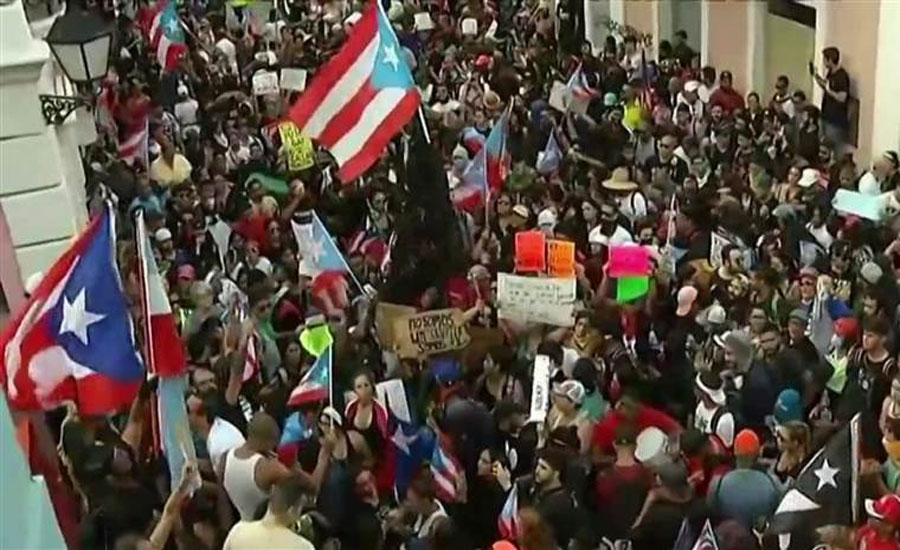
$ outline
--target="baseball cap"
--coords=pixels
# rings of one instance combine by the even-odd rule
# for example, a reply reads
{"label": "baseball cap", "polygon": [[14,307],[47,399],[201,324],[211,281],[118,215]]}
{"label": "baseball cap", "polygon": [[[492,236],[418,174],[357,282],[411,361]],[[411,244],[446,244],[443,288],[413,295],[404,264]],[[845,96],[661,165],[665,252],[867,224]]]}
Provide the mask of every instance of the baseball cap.
{"label": "baseball cap", "polygon": [[777,424],[784,424],[790,421],[799,421],[803,419],[803,409],[799,392],[793,389],[784,389],[778,396],[773,412],[775,420]]}
{"label": "baseball cap", "polygon": [[813,168],[807,168],[802,171],[800,180],[798,181],[798,185],[801,187],[807,188],[812,186],[820,181],[820,175],[819,171]]}
{"label": "baseball cap", "polygon": [[834,333],[843,338],[851,341],[856,340],[859,333],[859,323],[854,317],[843,317],[834,321]]}
{"label": "baseball cap", "polygon": [[539,214],[537,220],[538,227],[547,226],[555,227],[557,220],[556,214],[552,210],[548,209],[543,209]]}
{"label": "baseball cap", "polygon": [[758,455],[760,448],[760,441],[755,432],[749,429],[744,429],[737,434],[734,443],[734,454],[737,456],[754,456]]}
{"label": "baseball cap", "polygon": [[566,380],[560,384],[555,388],[554,393],[567,398],[577,405],[581,405],[583,402],[585,394],[584,386],[579,382],[575,380]]}
{"label": "baseball cap", "polygon": [[888,494],[877,500],[870,499],[866,499],[865,504],[865,508],[868,514],[872,517],[882,521],[896,528],[900,527],[900,495],[892,494]]}
{"label": "baseball cap", "polygon": [[529,213],[527,207],[521,204],[516,204],[512,209],[513,213],[522,218],[529,218]]}
{"label": "baseball cap", "polygon": [[678,291],[677,298],[677,304],[676,315],[680,317],[684,317],[690,312],[691,308],[696,300],[698,295],[697,289],[691,286],[685,286]]}
{"label": "baseball cap", "polygon": [[495,542],[491,547],[491,550],[517,550],[516,546],[512,542],[505,540]]}
{"label": "baseball cap", "polygon": [[803,279],[808,278],[816,279],[819,275],[818,271],[813,267],[808,266],[801,269],[799,273],[799,279]]}
{"label": "baseball cap", "polygon": [[177,268],[177,278],[187,280],[194,280],[196,277],[196,270],[192,265],[188,264],[184,264]]}
{"label": "baseball cap", "polygon": [[789,316],[789,320],[796,320],[802,323],[808,323],[808,314],[804,309],[800,308],[795,308],[790,312]]}
{"label": "baseball cap", "polygon": [[699,313],[697,317],[697,322],[702,326],[720,326],[725,324],[727,320],[727,313],[723,307],[717,303],[707,308]]}
{"label": "baseball cap", "polygon": [[876,284],[881,278],[883,274],[883,271],[879,265],[871,261],[868,261],[860,268],[860,276],[868,283],[872,285]]}
{"label": "baseball cap", "polygon": [[161,228],[156,231],[155,236],[155,240],[159,243],[161,243],[172,239],[172,235],[171,231],[167,228]]}
{"label": "baseball cap", "polygon": [[724,405],[726,401],[726,395],[723,388],[723,383],[718,374],[710,371],[705,371],[697,375],[695,382],[697,388],[710,398],[716,405]]}

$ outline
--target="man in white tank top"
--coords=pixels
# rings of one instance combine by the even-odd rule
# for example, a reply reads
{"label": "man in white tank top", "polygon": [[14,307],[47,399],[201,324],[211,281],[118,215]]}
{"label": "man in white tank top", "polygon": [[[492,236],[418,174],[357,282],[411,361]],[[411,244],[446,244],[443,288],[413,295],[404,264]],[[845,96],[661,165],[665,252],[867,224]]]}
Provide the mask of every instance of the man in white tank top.
{"label": "man in white tank top", "polygon": [[228,452],[222,459],[224,464],[216,470],[222,472],[222,481],[225,491],[240,514],[242,522],[255,520],[259,508],[268,498],[273,486],[294,476],[298,476],[317,491],[327,470],[333,445],[332,441],[323,438],[315,470],[311,475],[301,470],[298,466],[290,470],[277,460],[274,450],[280,439],[280,431],[274,419],[264,412],[258,412],[248,424],[247,440],[244,444]]}

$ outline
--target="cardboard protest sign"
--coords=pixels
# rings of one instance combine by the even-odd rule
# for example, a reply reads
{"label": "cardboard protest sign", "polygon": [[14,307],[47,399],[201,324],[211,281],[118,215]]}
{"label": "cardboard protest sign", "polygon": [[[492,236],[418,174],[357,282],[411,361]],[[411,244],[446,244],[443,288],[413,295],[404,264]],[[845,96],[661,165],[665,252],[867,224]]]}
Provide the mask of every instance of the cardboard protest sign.
{"label": "cardboard protest sign", "polygon": [[462,34],[465,36],[474,36],[478,34],[478,23],[476,19],[472,18],[466,18],[462,20],[461,25]]}
{"label": "cardboard protest sign", "polygon": [[884,214],[886,202],[882,196],[878,195],[872,196],[857,192],[844,189],[839,189],[836,193],[833,200],[833,208],[841,213],[854,215],[874,221],[880,221]]}
{"label": "cardboard protest sign", "polygon": [[639,298],[647,294],[649,290],[650,280],[649,276],[635,276],[633,277],[621,277],[617,279],[616,300],[620,303],[626,303]]}
{"label": "cardboard protest sign", "polygon": [[515,259],[516,271],[521,273],[538,272],[543,272],[546,268],[546,242],[544,234],[539,231],[525,231],[516,233],[515,238]]}
{"label": "cardboard protest sign", "polygon": [[302,135],[296,125],[291,121],[286,121],[279,124],[279,130],[287,159],[288,169],[291,171],[298,171],[306,169],[315,164],[315,151],[311,140],[307,137]]}
{"label": "cardboard protest sign", "polygon": [[617,278],[622,277],[645,276],[651,273],[650,251],[646,247],[640,246],[614,246],[610,248],[609,259],[608,275]]}
{"label": "cardboard protest sign", "polygon": [[543,423],[546,419],[549,406],[550,390],[550,360],[548,356],[544,355],[536,355],[532,373],[533,377],[533,382],[529,415],[528,422]]}
{"label": "cardboard protest sign", "polygon": [[261,71],[252,76],[252,86],[253,94],[257,96],[273,94],[278,95],[280,90],[278,73],[267,71]]}
{"label": "cardboard protest sign", "polygon": [[551,107],[561,112],[567,112],[570,98],[570,93],[566,84],[560,81],[553,81],[548,103]]}
{"label": "cardboard protest sign", "polygon": [[574,304],[576,296],[576,278],[542,278],[526,277],[499,273],[497,292],[500,318],[525,323],[531,322],[570,327],[574,325]]}
{"label": "cardboard protest sign", "polygon": [[548,274],[553,277],[568,278],[575,276],[575,244],[569,241],[555,240],[550,240],[547,242]]}
{"label": "cardboard protest sign", "polygon": [[459,349],[466,346],[471,341],[461,311],[454,308],[424,312],[395,319],[393,329],[398,355],[402,357],[417,357],[421,355],[431,355]]}
{"label": "cardboard protest sign", "polygon": [[375,316],[375,324],[377,337],[382,348],[389,350],[394,349],[395,345],[394,326],[394,321],[402,317],[410,316],[416,314],[417,310],[413,307],[383,302],[379,302],[376,307]]}
{"label": "cardboard protest sign", "polygon": [[280,87],[286,90],[305,91],[308,73],[305,69],[297,68],[283,68],[281,71]]}

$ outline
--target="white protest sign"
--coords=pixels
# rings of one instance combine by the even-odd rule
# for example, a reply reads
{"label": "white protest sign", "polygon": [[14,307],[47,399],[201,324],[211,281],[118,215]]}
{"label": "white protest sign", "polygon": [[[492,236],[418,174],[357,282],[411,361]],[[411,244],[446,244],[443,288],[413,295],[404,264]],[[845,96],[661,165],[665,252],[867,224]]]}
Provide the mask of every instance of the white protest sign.
{"label": "white protest sign", "polygon": [[421,12],[414,15],[414,27],[416,31],[423,31],[432,30],[436,27],[429,13],[427,12]]}
{"label": "white protest sign", "polygon": [[566,327],[574,326],[574,305],[576,294],[576,278],[527,277],[501,273],[498,276],[498,286],[499,318],[521,322],[529,322],[542,323]]}
{"label": "white protest sign", "polygon": [[308,74],[305,69],[295,68],[282,68],[281,73],[280,87],[286,90],[305,91]]}
{"label": "white protest sign", "polygon": [[462,34],[468,36],[473,36],[477,35],[478,31],[478,24],[476,19],[472,18],[467,18],[462,20],[461,25]]}
{"label": "white protest sign", "polygon": [[255,74],[252,78],[252,88],[254,95],[261,96],[259,95],[279,94],[279,77],[277,73],[269,71],[262,71]]}
{"label": "white protest sign", "polygon": [[379,401],[386,406],[397,419],[405,423],[411,423],[411,417],[406,394],[402,380],[398,379],[391,379],[380,382],[376,386],[376,390]]}
{"label": "white protest sign", "polygon": [[546,420],[550,396],[550,358],[545,355],[537,355],[534,361],[532,394],[528,422],[536,422],[541,423]]}
{"label": "white protest sign", "polygon": [[211,236],[217,249],[221,267],[225,270],[225,256],[228,250],[232,229],[228,224],[217,217],[215,223],[207,225],[207,231]]}
{"label": "white protest sign", "polygon": [[548,103],[553,108],[561,112],[565,112],[568,107],[570,97],[570,93],[565,83],[558,81],[554,81],[551,90]]}

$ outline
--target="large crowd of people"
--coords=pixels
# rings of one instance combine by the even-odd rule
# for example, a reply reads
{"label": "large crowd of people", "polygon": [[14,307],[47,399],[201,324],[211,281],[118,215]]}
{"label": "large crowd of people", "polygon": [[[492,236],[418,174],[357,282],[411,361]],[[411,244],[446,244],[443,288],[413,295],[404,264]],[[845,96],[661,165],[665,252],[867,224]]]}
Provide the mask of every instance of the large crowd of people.
{"label": "large crowd of people", "polygon": [[[154,5],[122,8],[113,65],[105,84],[100,140],[88,151],[91,208],[111,197],[120,213],[119,269],[141,325],[132,214],[142,208],[187,356],[189,389],[185,402],[197,458],[171,486],[164,459],[147,443],[153,386],[148,382],[130,410],[109,419],[81,417],[72,409],[48,415],[76,504],[73,547],[88,549],[468,549],[523,550],[692,548],[708,520],[721,549],[779,548],[779,537],[766,528],[783,497],[815,454],[855,417],[860,425],[857,520],[849,525],[816,525],[793,533],[793,548],[898,549],[900,544],[900,162],[896,151],[875,151],[871,160],[856,158],[849,113],[852,85],[836,47],[822,51],[813,85],[822,90],[819,106],[782,76],[773,90],[736,90],[728,67],[702,67],[682,31],[667,40],[613,25],[604,44],[586,42],[581,2],[461,2],[393,1],[383,5],[422,95],[422,110],[361,179],[342,184],[330,154],[317,147],[312,167],[292,172],[278,126],[301,91],[254,94],[254,75],[291,68],[314,75],[352,33],[363,6],[340,0],[277,3],[266,18],[247,0],[188,1],[178,6],[188,48],[174,69],[162,72],[145,30]],[[515,273],[517,233],[535,230],[575,245],[575,319],[563,326],[506,318],[497,300],[497,273]],[[457,307],[471,336],[469,345],[453,352],[408,358],[386,344],[379,311],[384,303],[420,312]],[[314,210],[353,271],[345,283],[321,288],[295,240],[292,223]],[[316,361],[298,335],[323,316],[332,336],[331,397],[289,407],[287,399]],[[502,189],[460,202],[467,169],[502,116],[508,116]],[[608,274],[610,250],[632,244],[648,248],[653,264],[647,291],[631,300],[617,299],[615,278]],[[148,157],[126,165],[118,154],[121,134],[149,119]],[[545,420],[532,416],[535,357],[549,358],[551,394]],[[874,200],[879,211],[867,217],[834,207],[841,190]],[[260,368],[245,380],[248,355]]]}

